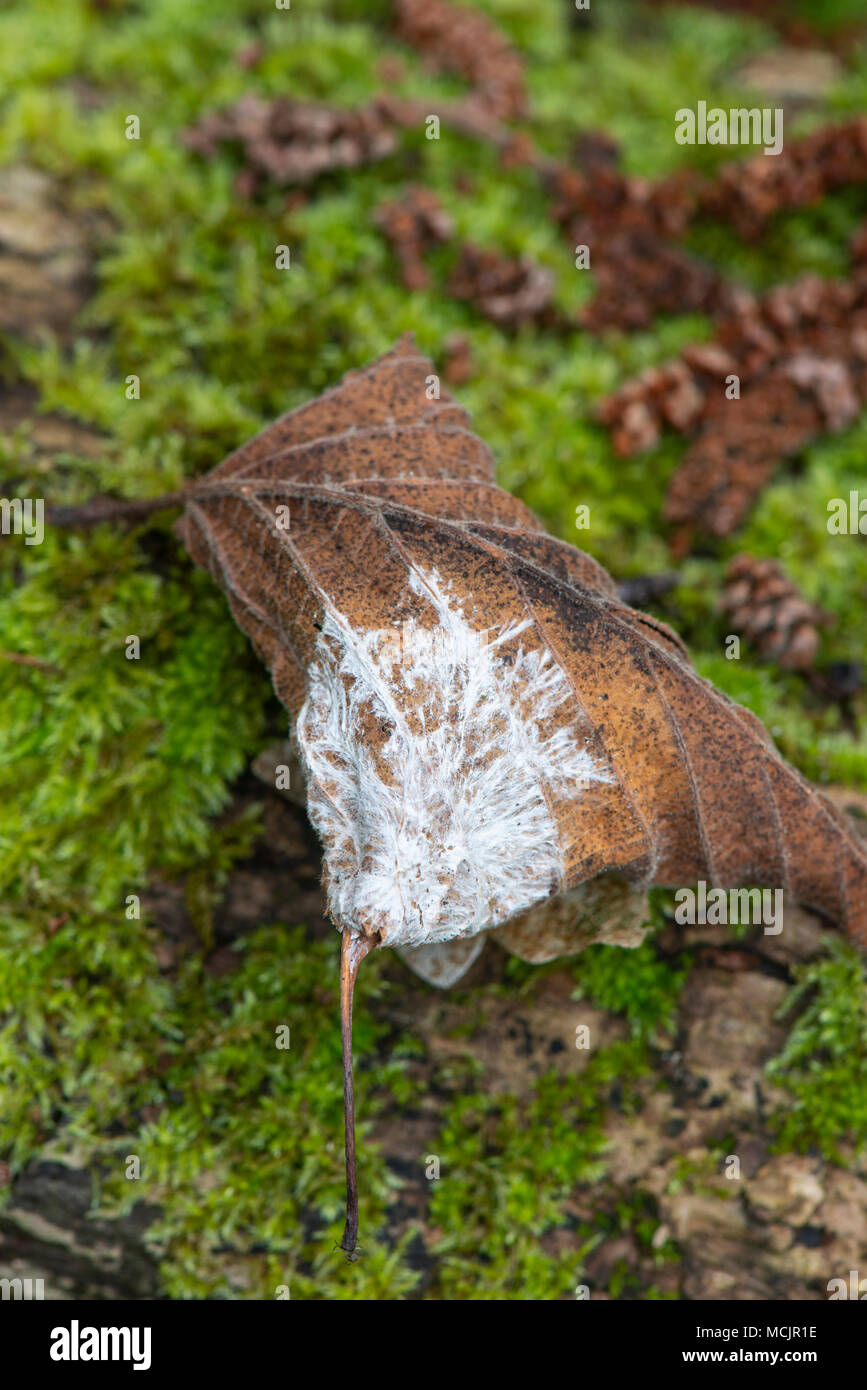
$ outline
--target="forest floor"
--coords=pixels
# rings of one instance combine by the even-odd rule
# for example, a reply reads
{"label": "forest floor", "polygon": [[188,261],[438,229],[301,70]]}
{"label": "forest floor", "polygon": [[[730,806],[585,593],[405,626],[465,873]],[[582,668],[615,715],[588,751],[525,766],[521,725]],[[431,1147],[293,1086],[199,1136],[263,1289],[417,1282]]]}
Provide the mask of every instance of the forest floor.
{"label": "forest floor", "polygon": [[[637,950],[599,946],[544,967],[525,966],[489,941],[468,975],[446,994],[421,983],[395,956],[364,962],[355,1003],[362,1259],[347,1265],[336,1252],[344,1197],[336,934],[324,915],[318,843],[301,807],[267,780],[287,718],[221,597],[157,515],[143,525],[0,539],[0,1276],[44,1277],[47,1298],[252,1298],[475,1299],[649,1298],[819,1299],[867,1253],[867,978],[856,950],[815,917],[787,905],[784,932],[676,926],[670,892],[652,894],[652,931]],[[673,142],[673,106],[782,103],[796,140],[867,110],[867,48],[855,6],[752,7],[756,14],[624,2],[586,18],[566,4],[489,0],[472,8],[506,37],[495,74],[466,73],[447,44],[435,61],[396,29],[392,3],[317,0],[266,16],[252,0],[156,0],[150,3],[10,3],[0,17],[0,491],[67,504],[101,493],[147,497],[203,472],[265,423],[414,331],[497,454],[501,483],[625,582],[673,573],[677,583],[645,603],[686,638],[699,671],[766,721],[783,753],[867,831],[867,698],[856,668],[864,655],[867,549],[862,536],[828,534],[827,500],[863,488],[867,411],[787,452],[734,529],[678,536],[665,514],[666,490],[691,444],[667,425],[642,453],[618,450],[596,413],[603,397],[717,331],[713,306],[649,303],[646,323],[626,324],[596,299],[605,275],[583,274],[526,147],[497,144],[503,129],[532,138],[544,160],[571,165],[580,133],[596,132],[582,154],[633,179],[693,170],[713,180],[728,152]],[[206,156],[183,133],[250,93],[356,109],[388,93],[446,112],[493,82],[497,138],[402,125],[388,152],[280,186],[231,140]],[[846,280],[867,205],[867,178],[838,181],[805,207],[787,192],[752,240],[713,216],[697,217],[677,243],[696,264],[758,295],[807,275]],[[805,599],[830,615],[808,669],[785,669],[745,642],[739,661],[725,658],[728,624],[719,608],[728,563],[739,552],[777,559]],[[466,241],[547,270],[551,295],[514,301],[509,321],[494,321],[475,284],[461,298],[455,268]],[[409,272],[383,230],[381,207],[419,184],[434,192],[452,227]],[[523,111],[507,107],[518,72],[527,89]],[[128,634],[141,637],[142,660],[125,660]],[[292,269],[274,268],[279,245],[292,246]],[[578,506],[590,506],[591,526],[576,532]]]}

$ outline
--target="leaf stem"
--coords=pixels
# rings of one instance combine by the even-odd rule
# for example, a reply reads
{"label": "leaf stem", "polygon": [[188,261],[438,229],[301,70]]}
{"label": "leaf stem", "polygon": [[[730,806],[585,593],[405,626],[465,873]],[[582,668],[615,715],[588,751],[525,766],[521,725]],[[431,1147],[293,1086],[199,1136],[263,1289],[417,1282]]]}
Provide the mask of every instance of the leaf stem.
{"label": "leaf stem", "polygon": [[340,1002],[344,1087],[345,1139],[347,1200],[345,1227],[340,1247],[351,1261],[356,1257],[358,1229],[358,1197],[355,1140],[354,1093],[352,1043],[352,1015],[353,993],[359,965],[372,948],[378,944],[377,938],[357,935],[345,929],[342,931],[340,977]]}
{"label": "leaf stem", "polygon": [[46,520],[49,524],[60,527],[72,527],[92,525],[103,521],[124,520],[137,520],[148,516],[156,511],[185,505],[193,488],[189,486],[178,490],[150,498],[130,499],[121,499],[109,497],[96,497],[80,505],[60,506],[49,505],[46,509]]}

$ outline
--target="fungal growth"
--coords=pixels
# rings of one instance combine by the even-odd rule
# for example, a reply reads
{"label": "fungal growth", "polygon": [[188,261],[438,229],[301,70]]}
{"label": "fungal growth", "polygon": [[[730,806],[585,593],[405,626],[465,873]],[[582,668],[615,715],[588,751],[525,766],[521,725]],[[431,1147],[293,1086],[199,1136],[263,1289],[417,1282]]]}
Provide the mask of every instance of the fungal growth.
{"label": "fungal growth", "polygon": [[572,707],[568,682],[548,650],[525,646],[530,618],[486,632],[473,629],[435,571],[412,567],[407,580],[409,593],[420,601],[426,623],[410,618],[398,629],[357,630],[340,615],[327,614],[308,675],[308,693],[295,727],[307,772],[309,814],[325,845],[329,911],[346,931],[377,936],[382,945],[423,946],[476,935],[561,890],[565,880],[565,851],[547,799],[551,792],[578,800],[587,784],[612,782],[612,773],[588,752],[589,725]]}

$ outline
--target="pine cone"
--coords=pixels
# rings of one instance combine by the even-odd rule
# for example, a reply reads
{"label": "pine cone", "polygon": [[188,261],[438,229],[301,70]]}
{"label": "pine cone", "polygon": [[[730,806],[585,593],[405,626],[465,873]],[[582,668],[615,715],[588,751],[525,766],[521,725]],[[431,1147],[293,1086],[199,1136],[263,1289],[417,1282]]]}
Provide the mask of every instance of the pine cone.
{"label": "pine cone", "polygon": [[360,108],[344,109],[317,103],[306,103],[283,97],[268,99],[249,93],[227,107],[209,113],[182,133],[183,145],[206,159],[215,156],[224,144],[240,145],[243,153],[242,188],[249,197],[266,180],[281,187],[310,184],[324,174],[337,170],[356,168],[391,155],[397,147],[394,115],[386,99],[378,99]]}
{"label": "pine cone", "polygon": [[[595,417],[610,430],[615,451],[620,457],[656,447],[665,425],[693,440],[667,488],[664,518],[680,527],[672,542],[675,553],[686,554],[693,528],[719,537],[733,533],[783,460],[796,454],[815,439],[848,427],[867,402],[867,263],[862,259],[848,279],[828,280],[810,274],[756,297],[740,291],[718,323],[715,341],[685,348],[679,359],[644,370],[598,404]],[[741,394],[734,403],[724,391],[727,377],[738,376]],[[852,252],[867,258],[867,231],[862,233],[863,250]]]}
{"label": "pine cone", "polygon": [[761,657],[786,669],[803,671],[813,666],[819,643],[818,627],[831,622],[831,616],[806,600],[776,562],[742,553],[733,558],[727,569],[724,588],[719,601],[719,609],[728,616],[734,628],[745,636],[756,648]]}
{"label": "pine cone", "polygon": [[760,238],[771,219],[782,210],[792,210],[816,204],[830,192],[847,185],[861,183],[867,175],[867,118],[859,116],[848,122],[825,126],[787,145],[777,157],[769,160],[762,154],[724,166],[702,195],[702,210],[707,215],[730,224],[743,239],[753,241]]}
{"label": "pine cone", "polygon": [[456,298],[470,302],[479,312],[502,328],[514,329],[526,323],[543,323],[550,327],[556,317],[552,302],[554,285],[553,277],[549,271],[524,257],[516,260],[501,256],[497,252],[465,242],[450,280],[449,291]]}
{"label": "pine cone", "polygon": [[427,57],[436,69],[457,73],[470,83],[482,104],[501,119],[520,118],[526,114],[524,61],[514,50],[503,32],[484,15],[466,6],[452,4],[445,0],[397,0],[397,36]]}
{"label": "pine cone", "polygon": [[408,188],[401,198],[383,205],[376,214],[376,221],[393,248],[400,262],[403,282],[409,291],[425,288],[430,280],[424,261],[425,254],[435,245],[448,241],[453,233],[452,224],[433,191],[420,186]]}

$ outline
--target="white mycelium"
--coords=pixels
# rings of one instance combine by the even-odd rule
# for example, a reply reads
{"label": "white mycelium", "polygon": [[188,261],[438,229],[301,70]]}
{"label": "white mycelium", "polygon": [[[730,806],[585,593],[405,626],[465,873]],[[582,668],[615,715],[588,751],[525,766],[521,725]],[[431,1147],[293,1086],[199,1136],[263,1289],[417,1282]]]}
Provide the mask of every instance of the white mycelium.
{"label": "white mycelium", "polygon": [[431,608],[431,627],[412,619],[397,629],[357,630],[338,613],[326,615],[308,677],[308,693],[295,729],[306,766],[310,815],[325,844],[330,914],[344,929],[381,932],[385,945],[417,946],[468,936],[506,920],[562,885],[562,851],[544,791],[579,795],[582,785],[613,779],[588,753],[574,719],[565,721],[563,707],[572,692],[549,651],[525,650],[520,640],[531,620],[509,624],[486,636],[471,627],[435,572],[411,571],[410,586]]}

